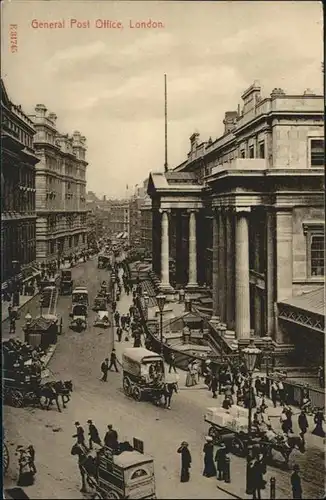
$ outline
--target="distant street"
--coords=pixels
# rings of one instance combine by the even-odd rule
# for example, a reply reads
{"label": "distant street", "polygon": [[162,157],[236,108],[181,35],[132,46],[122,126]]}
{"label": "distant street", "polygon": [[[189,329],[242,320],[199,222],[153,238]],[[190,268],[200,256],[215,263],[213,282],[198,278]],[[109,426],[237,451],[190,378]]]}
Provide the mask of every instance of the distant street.
{"label": "distant street", "polygon": [[[64,332],[59,340],[56,352],[49,366],[52,379],[73,380],[74,390],[69,406],[60,414],[53,406],[51,411],[29,409],[17,409],[5,406],[4,411],[6,438],[10,446],[11,467],[4,483],[14,480],[17,469],[14,454],[14,445],[32,443],[36,449],[36,464],[38,471],[35,484],[25,490],[34,499],[53,498],[84,498],[80,492],[80,480],[76,458],[70,455],[74,431],[74,422],[78,419],[87,432],[87,420],[92,419],[103,437],[108,424],[112,423],[119,435],[119,440],[130,440],[134,437],[144,440],[145,452],[154,455],[158,498],[190,498],[227,499],[232,497],[217,489],[217,481],[213,478],[207,479],[202,476],[203,464],[202,450],[208,427],[203,418],[204,411],[203,396],[198,390],[183,390],[173,397],[171,412],[144,402],[138,403],[126,397],[122,390],[122,375],[110,372],[107,383],[101,382],[100,366],[105,357],[109,357],[113,342],[113,331],[92,327],[96,313],[90,310],[87,332],[75,333],[68,329],[71,296],[59,297],[58,313],[63,316]],[[297,457],[304,475],[311,483],[311,493],[315,499],[322,490],[323,478],[321,448],[311,448],[305,455]],[[74,285],[86,285],[89,291],[91,306],[102,281],[107,279],[107,271],[97,269],[96,258],[73,269]],[[193,458],[190,483],[179,483],[180,457],[176,451],[182,439],[188,441]],[[231,455],[231,466],[232,482],[236,488],[237,478],[241,478],[242,483],[245,470],[245,460]],[[269,472],[277,477],[277,483],[284,489],[289,488],[289,473],[270,468]],[[17,324],[18,329],[22,325],[28,308],[33,316],[38,313],[38,298],[36,298],[21,310],[21,319]],[[124,296],[118,306],[120,312],[126,313],[130,299]],[[209,393],[201,390],[207,397],[207,407],[212,403]],[[280,492],[276,498],[285,498]],[[269,497],[266,489],[263,498]],[[8,328],[7,321],[2,328]]]}

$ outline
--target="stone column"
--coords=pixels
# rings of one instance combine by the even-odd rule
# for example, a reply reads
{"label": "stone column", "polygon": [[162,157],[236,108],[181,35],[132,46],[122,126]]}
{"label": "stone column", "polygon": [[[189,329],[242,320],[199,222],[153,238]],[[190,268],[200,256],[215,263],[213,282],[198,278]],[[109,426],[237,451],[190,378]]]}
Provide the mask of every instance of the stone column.
{"label": "stone column", "polygon": [[[254,294],[254,330],[256,336],[262,336],[262,329],[261,306],[261,297],[257,288],[255,285]],[[260,264],[261,238],[259,231],[261,226],[257,224],[254,228],[255,233],[254,234],[254,269],[256,272],[260,272],[259,269]]]}
{"label": "stone column", "polygon": [[224,324],[226,323],[226,319],[225,308],[226,304],[225,289],[226,280],[225,263],[225,232],[226,234],[225,228],[224,215],[222,209],[219,213],[219,219],[218,223],[219,231],[219,261],[218,265],[219,273],[219,281],[218,279],[219,287],[219,297],[220,319],[221,323]]}
{"label": "stone column", "polygon": [[249,232],[248,215],[250,211],[249,207],[239,207],[235,209],[237,213],[236,222],[236,237],[235,260],[236,272],[235,303],[236,308],[235,315],[235,323],[236,335],[238,339],[245,339],[250,337],[250,317],[249,274]]}
{"label": "stone column", "polygon": [[219,288],[218,290],[219,284],[219,234],[218,217],[218,213],[215,209],[213,212],[213,249],[212,247],[213,253],[212,287],[213,303],[213,310],[212,321],[219,321],[220,317],[219,304]]}
{"label": "stone column", "polygon": [[169,225],[168,210],[161,210],[162,215],[161,222],[161,284],[162,288],[170,288],[169,275]]}
{"label": "stone column", "polygon": [[234,215],[230,210],[226,214],[226,225],[225,229],[226,251],[226,278],[225,282],[226,294],[226,322],[228,330],[234,330],[234,263],[234,242],[233,223],[233,219]]}
{"label": "stone column", "polygon": [[266,335],[273,337],[275,330],[275,320],[274,309],[275,297],[274,274],[275,250],[275,222],[274,215],[271,211],[267,213],[266,222],[266,239],[267,265],[265,282],[266,298]]}
{"label": "stone column", "polygon": [[189,210],[189,278],[187,288],[198,287],[197,278],[197,246],[196,223],[196,210]]}

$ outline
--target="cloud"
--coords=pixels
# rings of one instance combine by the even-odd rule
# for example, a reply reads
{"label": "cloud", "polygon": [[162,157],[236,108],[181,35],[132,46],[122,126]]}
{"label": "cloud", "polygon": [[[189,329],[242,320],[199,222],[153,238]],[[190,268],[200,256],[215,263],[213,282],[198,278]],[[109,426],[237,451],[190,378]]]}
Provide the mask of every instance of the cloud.
{"label": "cloud", "polygon": [[[282,87],[289,92],[301,92],[306,88],[319,89],[322,83],[321,67],[323,44],[321,8],[314,2],[245,2],[167,3],[161,2],[155,7],[146,2],[137,5],[137,20],[143,15],[156,19],[165,17],[167,27],[166,31],[145,31],[124,29],[120,34],[105,30],[41,32],[28,32],[24,40],[23,19],[27,18],[25,3],[10,3],[14,13],[11,23],[19,19],[21,43],[19,53],[9,60],[9,52],[3,52],[3,66],[9,77],[8,91],[15,101],[30,109],[39,101],[58,114],[58,126],[63,132],[78,129],[88,137],[88,172],[89,188],[109,194],[123,194],[127,181],[138,183],[153,169],[161,168],[164,157],[164,72],[168,77],[169,163],[171,167],[186,159],[191,133],[198,128],[202,140],[220,135],[225,110],[236,109],[244,90],[256,79],[261,81],[263,96],[267,96],[274,87]],[[114,3],[114,10],[108,11],[106,2],[76,2],[66,16],[91,18],[132,18],[132,2]],[[53,19],[62,16],[65,3],[51,2]],[[38,14],[39,3],[33,2],[33,17],[45,18]]]}

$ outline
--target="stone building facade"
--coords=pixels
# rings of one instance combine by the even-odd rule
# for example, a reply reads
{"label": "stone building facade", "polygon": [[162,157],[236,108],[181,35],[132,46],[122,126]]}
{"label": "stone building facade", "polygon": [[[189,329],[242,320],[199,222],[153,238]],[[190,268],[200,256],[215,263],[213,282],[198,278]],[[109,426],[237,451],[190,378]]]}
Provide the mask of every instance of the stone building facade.
{"label": "stone building facade", "polygon": [[127,233],[127,238],[129,241],[130,233],[130,199],[120,199],[118,200],[110,200],[110,230],[112,235],[116,235],[120,233]]}
{"label": "stone building facade", "polygon": [[152,253],[152,205],[151,199],[148,195],[144,197],[143,204],[141,208],[141,247],[145,249],[147,253]]}
{"label": "stone building facade", "polygon": [[239,343],[247,342],[253,334],[256,339],[268,337],[278,346],[285,346],[290,343],[287,333],[278,316],[278,304],[289,298],[324,286],[324,127],[323,98],[307,90],[301,95],[288,95],[281,89],[275,89],[268,98],[262,97],[260,85],[256,82],[242,94],[242,110],[225,112],[223,135],[214,141],[200,142],[198,133],[190,137],[191,147],[187,160],[173,170],[166,173],[151,173],[147,191],[152,199],[153,225],[153,268],[161,280],[162,290],[171,293],[169,270],[169,259],[174,251],[176,258],[176,283],[187,287],[188,293],[199,294],[204,284],[210,285],[213,299],[212,326],[235,350]]}
{"label": "stone building facade", "polygon": [[1,81],[1,118],[2,122],[1,131],[2,155],[1,188],[1,273],[3,285],[25,268],[32,265],[36,258],[36,224],[35,201],[35,166],[39,161],[33,148],[33,138],[35,134],[33,123],[22,110],[21,106],[13,104],[10,100],[2,80]]}
{"label": "stone building facade", "polygon": [[37,261],[47,261],[75,254],[87,247],[86,204],[86,171],[87,163],[85,158],[86,148],[86,138],[77,131],[71,136],[59,133],[56,124],[57,116],[53,113],[47,113],[45,105],[39,104],[35,107],[35,114],[30,117],[33,121],[37,133],[34,138],[34,146],[36,153],[40,160],[36,169],[36,211],[37,215],[36,232],[37,245],[36,250]]}

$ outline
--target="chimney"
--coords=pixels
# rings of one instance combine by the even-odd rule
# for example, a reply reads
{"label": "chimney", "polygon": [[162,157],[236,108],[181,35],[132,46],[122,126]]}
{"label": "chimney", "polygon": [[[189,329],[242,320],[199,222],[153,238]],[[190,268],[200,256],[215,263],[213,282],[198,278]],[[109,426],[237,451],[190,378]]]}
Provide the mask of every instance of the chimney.
{"label": "chimney", "polygon": [[286,95],[283,89],[279,88],[274,88],[271,94],[270,94],[272,99],[274,98],[281,97]]}
{"label": "chimney", "polygon": [[39,117],[43,117],[44,119],[47,109],[44,105],[45,104],[37,104],[35,107],[36,116]]}
{"label": "chimney", "polygon": [[49,113],[47,117],[48,117],[48,118],[53,124],[54,125],[56,124],[57,116],[55,113],[51,112],[52,113]]}
{"label": "chimney", "polygon": [[224,134],[226,134],[233,130],[235,128],[237,119],[238,117],[238,112],[236,111],[228,111],[226,112],[225,113],[225,117],[223,121],[224,127]]}

